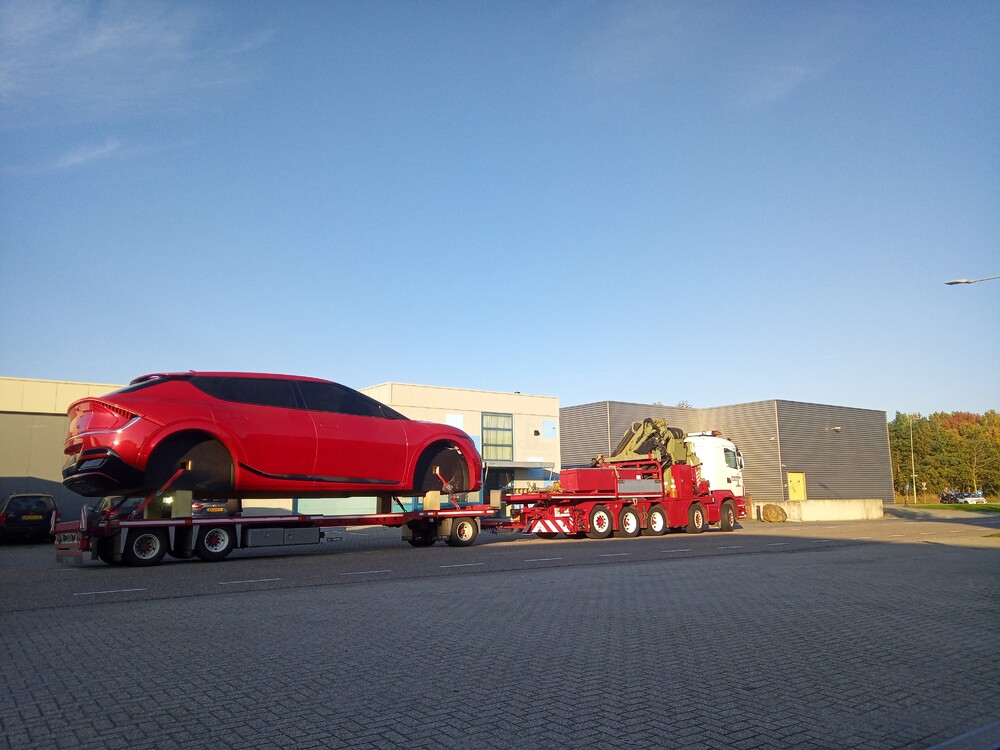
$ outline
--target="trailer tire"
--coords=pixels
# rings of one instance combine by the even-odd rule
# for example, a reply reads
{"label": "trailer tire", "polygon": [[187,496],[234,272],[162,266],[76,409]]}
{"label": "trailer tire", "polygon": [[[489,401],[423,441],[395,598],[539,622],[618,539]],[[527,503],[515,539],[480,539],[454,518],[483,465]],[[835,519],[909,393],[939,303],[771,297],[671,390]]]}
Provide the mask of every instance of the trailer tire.
{"label": "trailer tire", "polygon": [[226,525],[218,526],[205,526],[199,529],[194,552],[201,560],[210,562],[219,561],[228,556],[235,547],[236,536],[234,527]]}
{"label": "trailer tire", "polygon": [[157,565],[161,562],[166,553],[168,545],[165,531],[161,529],[133,529],[128,532],[128,537],[122,556],[123,561],[130,566],[145,567]]}
{"label": "trailer tire", "polygon": [[641,525],[639,516],[635,509],[631,507],[626,507],[621,512],[619,516],[619,528],[617,535],[627,538],[633,538],[639,536],[641,532]]}
{"label": "trailer tire", "polygon": [[433,526],[423,526],[417,527],[411,526],[411,536],[407,538],[408,543],[415,547],[429,547],[434,545],[437,540],[437,529]]}
{"label": "trailer tire", "polygon": [[535,532],[536,536],[541,539],[546,540],[553,540],[558,536],[558,532],[545,531],[547,532]]}
{"label": "trailer tire", "polygon": [[722,503],[720,519],[720,530],[724,532],[731,532],[735,530],[736,522],[736,513],[734,504],[728,500]]}
{"label": "trailer tire", "polygon": [[702,533],[705,529],[706,524],[705,507],[699,502],[695,502],[689,507],[688,516],[689,521],[686,529],[687,533],[695,534]]}
{"label": "trailer tire", "polygon": [[647,527],[641,532],[645,535],[650,536],[659,536],[665,534],[667,530],[667,519],[665,509],[660,505],[654,505],[649,511],[647,521]]}
{"label": "trailer tire", "polygon": [[612,517],[609,510],[605,505],[594,505],[589,514],[589,526],[590,530],[586,533],[589,539],[604,539],[610,536],[613,530]]}
{"label": "trailer tire", "polygon": [[472,545],[475,541],[479,532],[479,528],[474,518],[461,517],[453,520],[451,531],[446,542],[447,546],[458,547],[464,547]]}
{"label": "trailer tire", "polygon": [[110,565],[122,565],[124,561],[120,558],[117,560],[114,559],[115,548],[117,541],[117,537],[104,537],[97,539],[95,546],[98,558],[103,562]]}

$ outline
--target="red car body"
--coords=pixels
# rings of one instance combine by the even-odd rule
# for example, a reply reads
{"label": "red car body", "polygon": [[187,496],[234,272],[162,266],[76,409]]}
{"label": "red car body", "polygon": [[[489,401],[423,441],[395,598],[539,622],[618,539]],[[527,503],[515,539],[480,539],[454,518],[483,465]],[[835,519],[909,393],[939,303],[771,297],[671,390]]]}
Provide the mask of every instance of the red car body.
{"label": "red car body", "polygon": [[189,372],[148,375],[133,380],[129,386],[102,397],[79,399],[68,408],[69,428],[65,446],[64,486],[84,496],[140,494],[158,489],[181,466],[188,467],[173,486],[194,491],[196,497],[246,497],[383,495],[419,494],[428,490],[467,492],[480,488],[482,463],[471,437],[455,427],[412,420],[357,391],[323,379],[251,373]]}

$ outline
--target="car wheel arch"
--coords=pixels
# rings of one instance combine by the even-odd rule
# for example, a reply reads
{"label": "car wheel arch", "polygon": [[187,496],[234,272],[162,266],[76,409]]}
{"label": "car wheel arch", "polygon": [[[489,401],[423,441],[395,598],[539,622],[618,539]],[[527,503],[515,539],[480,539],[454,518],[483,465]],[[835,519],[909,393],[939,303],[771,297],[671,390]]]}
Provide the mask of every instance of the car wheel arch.
{"label": "car wheel arch", "polygon": [[422,481],[430,468],[433,461],[444,451],[452,450],[457,451],[461,457],[467,480],[471,482],[475,481],[475,477],[467,476],[470,474],[469,461],[459,444],[446,438],[440,438],[430,442],[414,454],[418,456],[407,476],[411,479],[411,485],[414,490],[420,490]]}
{"label": "car wheel arch", "polygon": [[181,456],[200,446],[214,443],[221,447],[224,452],[229,464],[229,480],[234,486],[238,486],[237,481],[240,460],[238,455],[233,449],[233,442],[224,439],[216,433],[200,428],[186,428],[171,431],[160,436],[155,442],[151,442],[146,457],[144,470],[147,474],[156,468],[156,463],[159,457],[166,457]]}

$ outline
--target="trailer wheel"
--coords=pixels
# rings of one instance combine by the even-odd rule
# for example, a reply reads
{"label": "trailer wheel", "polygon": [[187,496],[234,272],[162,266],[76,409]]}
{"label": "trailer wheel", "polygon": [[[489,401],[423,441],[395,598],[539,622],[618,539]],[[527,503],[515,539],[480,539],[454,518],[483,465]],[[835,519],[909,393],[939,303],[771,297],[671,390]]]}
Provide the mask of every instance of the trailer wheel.
{"label": "trailer wheel", "polygon": [[231,526],[206,526],[199,530],[194,552],[202,561],[219,561],[228,556],[235,547],[235,529]]}
{"label": "trailer wheel", "polygon": [[158,529],[144,530],[140,529],[133,529],[129,533],[126,545],[122,555],[123,561],[129,565],[136,566],[151,566],[159,564],[165,555],[168,547],[165,531]]}
{"label": "trailer wheel", "polygon": [[592,539],[604,539],[610,536],[613,530],[612,525],[612,517],[607,507],[603,505],[595,505],[591,510],[589,516],[589,525],[590,529],[587,533],[587,536]]}
{"label": "trailer wheel", "polygon": [[545,531],[547,532],[535,532],[536,536],[541,539],[546,540],[553,540],[558,536],[558,532]]}
{"label": "trailer wheel", "polygon": [[619,528],[618,535],[628,538],[638,537],[641,531],[641,525],[639,516],[635,509],[631,507],[626,507],[621,512],[619,516]]}
{"label": "trailer wheel", "polygon": [[736,524],[736,514],[734,504],[728,500],[723,503],[721,510],[720,525],[720,530],[724,532],[730,532],[734,531]]}
{"label": "trailer wheel", "polygon": [[656,536],[663,535],[667,529],[667,520],[665,511],[661,505],[654,505],[649,512],[647,522],[647,526],[642,533],[648,536]]}
{"label": "trailer wheel", "polygon": [[117,542],[117,537],[102,537],[97,540],[96,545],[96,550],[98,558],[103,562],[110,565],[120,565],[124,562],[120,557],[117,561],[114,558],[115,547]]}
{"label": "trailer wheel", "polygon": [[705,529],[705,525],[706,519],[704,506],[699,502],[695,502],[689,508],[688,516],[689,522],[686,529],[687,533],[695,534],[702,533]]}
{"label": "trailer wheel", "polygon": [[411,532],[411,536],[406,539],[413,547],[426,547],[433,546],[437,540],[437,530],[436,526],[419,526],[421,527],[410,526]]}
{"label": "trailer wheel", "polygon": [[478,536],[479,530],[478,526],[475,520],[471,518],[458,518],[453,521],[451,532],[446,542],[447,545],[454,547],[464,547],[472,545]]}

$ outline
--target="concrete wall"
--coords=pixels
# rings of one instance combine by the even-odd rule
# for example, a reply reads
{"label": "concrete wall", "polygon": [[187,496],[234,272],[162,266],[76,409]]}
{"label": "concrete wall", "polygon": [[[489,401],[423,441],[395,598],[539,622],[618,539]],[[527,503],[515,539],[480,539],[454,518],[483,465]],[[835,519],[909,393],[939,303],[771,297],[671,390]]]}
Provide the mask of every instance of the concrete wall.
{"label": "concrete wall", "polygon": [[758,520],[770,520],[767,506],[779,508],[785,515],[784,520],[792,522],[821,521],[873,520],[882,518],[884,514],[884,505],[882,499],[839,499],[831,500],[782,501],[778,502],[754,502],[751,515]]}

